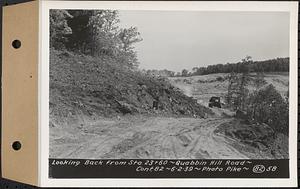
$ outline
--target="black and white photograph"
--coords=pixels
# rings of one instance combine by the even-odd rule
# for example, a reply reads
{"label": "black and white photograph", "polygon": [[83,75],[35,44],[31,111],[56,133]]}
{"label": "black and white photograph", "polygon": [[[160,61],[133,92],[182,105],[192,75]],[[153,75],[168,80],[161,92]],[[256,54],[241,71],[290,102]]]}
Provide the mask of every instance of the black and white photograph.
{"label": "black and white photograph", "polygon": [[89,9],[51,9],[49,13],[50,31],[49,90],[49,158],[89,159],[289,159],[289,61],[290,18],[288,12],[224,11],[177,11]]}

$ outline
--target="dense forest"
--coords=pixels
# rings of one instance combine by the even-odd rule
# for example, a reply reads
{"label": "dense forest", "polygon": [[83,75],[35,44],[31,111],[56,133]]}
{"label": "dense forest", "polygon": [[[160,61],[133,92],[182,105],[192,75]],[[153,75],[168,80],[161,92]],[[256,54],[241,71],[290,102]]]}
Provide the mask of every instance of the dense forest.
{"label": "dense forest", "polygon": [[138,65],[137,55],[134,49],[133,44],[142,40],[136,27],[123,28],[119,27],[119,21],[118,11],[112,10],[51,10],[50,19],[50,47],[54,49],[63,50],[65,49],[79,54],[90,55],[95,57],[106,56],[112,57],[118,61],[121,66],[132,69],[136,69]]}

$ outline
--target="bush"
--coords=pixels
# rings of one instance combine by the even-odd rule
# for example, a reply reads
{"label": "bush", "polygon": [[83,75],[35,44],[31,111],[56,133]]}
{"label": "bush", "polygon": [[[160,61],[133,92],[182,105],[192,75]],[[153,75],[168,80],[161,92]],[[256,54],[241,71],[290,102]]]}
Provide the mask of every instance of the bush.
{"label": "bush", "polygon": [[284,100],[280,94],[275,88],[272,84],[271,84],[266,87],[250,95],[247,101],[247,115],[250,120],[255,121],[261,123],[266,123],[277,132],[279,132],[288,135],[289,127],[289,109],[287,101]]}
{"label": "bush", "polygon": [[216,79],[216,81],[224,81],[224,78],[220,76],[219,75]]}

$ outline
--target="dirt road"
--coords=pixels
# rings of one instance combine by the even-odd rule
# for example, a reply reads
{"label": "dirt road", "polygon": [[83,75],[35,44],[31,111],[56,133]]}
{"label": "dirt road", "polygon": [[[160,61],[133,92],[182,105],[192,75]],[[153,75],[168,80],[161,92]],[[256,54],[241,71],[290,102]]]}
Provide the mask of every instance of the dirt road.
{"label": "dirt road", "polygon": [[227,158],[244,159],[248,157],[237,150],[231,145],[233,141],[225,137],[214,132],[221,124],[232,119],[220,118],[197,119],[191,118],[142,117],[125,117],[120,119],[106,119],[80,126],[68,126],[68,129],[55,127],[50,129],[50,157],[55,158],[94,158],[96,159],[107,158],[174,158],[179,159],[184,158],[188,159],[192,158],[203,159],[223,159]]}

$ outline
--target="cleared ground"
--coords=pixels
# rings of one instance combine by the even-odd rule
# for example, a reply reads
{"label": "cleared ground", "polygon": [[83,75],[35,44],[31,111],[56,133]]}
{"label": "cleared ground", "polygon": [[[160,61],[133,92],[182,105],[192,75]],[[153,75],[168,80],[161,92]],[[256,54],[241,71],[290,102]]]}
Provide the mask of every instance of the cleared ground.
{"label": "cleared ground", "polygon": [[247,156],[236,150],[230,145],[231,141],[214,133],[220,124],[231,119],[226,120],[217,118],[204,119],[182,118],[163,118],[159,117],[147,118],[128,117],[119,121],[113,120],[106,120],[79,128],[75,129],[71,132],[65,133],[61,130],[51,129],[51,134],[53,139],[51,146],[53,151],[52,156],[58,158],[188,158],[241,158],[247,158]]}
{"label": "cleared ground", "polygon": [[[212,117],[204,118],[178,117],[167,117],[159,114],[145,115],[140,114],[123,116],[113,116],[109,118],[98,117],[80,116],[73,120],[69,120],[53,116],[50,126],[50,158],[80,158],[97,159],[106,158],[110,159],[131,158],[164,158],[169,159],[174,158],[178,159],[182,158],[191,159],[263,159],[288,158],[288,137],[283,135],[275,135],[271,128],[266,125],[249,125],[231,117],[234,113],[224,109],[212,108],[211,110],[216,114]],[[208,99],[214,95],[222,97],[226,92],[227,88],[227,80],[217,81],[217,77],[225,78],[225,74],[214,74],[207,76],[198,76],[186,78],[171,78],[174,85],[182,90],[185,94],[197,99],[200,104],[207,105]],[[279,91],[284,95],[288,87],[288,74],[268,74],[265,79],[270,83],[274,84]]]}
{"label": "cleared ground", "polygon": [[[218,74],[212,74],[199,76],[185,77],[173,77],[169,78],[170,82],[175,86],[182,90],[187,96],[193,97],[198,100],[198,103],[208,106],[208,102],[211,96],[218,96],[222,97],[223,102],[228,89],[228,84],[227,73],[220,73]],[[276,89],[280,92],[282,96],[286,96],[289,84],[289,77],[288,72],[281,72],[279,73],[266,73],[264,78],[266,81],[266,85],[270,84],[274,85]],[[248,89],[251,91],[255,90],[254,85],[251,81],[248,87]],[[255,76],[252,72],[251,76],[252,82]]]}
{"label": "cleared ground", "polygon": [[273,158],[273,156],[267,152],[263,153],[258,153],[258,149],[248,144],[241,143],[240,139],[227,137],[221,130],[220,126],[225,123],[230,123],[235,119],[229,118],[209,118],[205,119],[183,118],[151,117],[144,117],[131,116],[118,119],[104,119],[82,126],[69,125],[69,129],[63,128],[50,128],[51,139],[50,150],[50,157],[57,158],[86,158],[93,159],[110,158],[114,159],[125,158],[158,158],[215,159],[222,159],[230,158],[234,159],[261,158]]}

